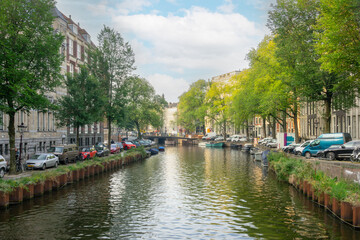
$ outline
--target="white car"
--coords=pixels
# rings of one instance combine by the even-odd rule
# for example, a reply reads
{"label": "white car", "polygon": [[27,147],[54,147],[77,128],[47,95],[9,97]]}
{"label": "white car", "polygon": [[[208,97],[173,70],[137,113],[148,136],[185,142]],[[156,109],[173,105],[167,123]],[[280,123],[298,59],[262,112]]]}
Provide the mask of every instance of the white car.
{"label": "white car", "polygon": [[222,136],[218,136],[213,140],[218,141],[224,141],[224,137]]}
{"label": "white car", "polygon": [[294,154],[297,155],[301,155],[303,150],[304,150],[304,148],[310,144],[313,140],[309,140],[305,142],[300,145],[300,146],[295,148],[294,150]]}
{"label": "white car", "polygon": [[57,167],[59,163],[59,161],[58,157],[51,153],[37,153],[39,154],[34,154],[34,155],[30,157],[30,159],[26,161],[26,165],[28,169],[40,169],[44,170],[48,167]]}
{"label": "white car", "polygon": [[233,135],[229,138],[231,138],[231,142],[240,142],[244,140],[244,138],[246,142],[246,137],[245,137],[241,135]]}
{"label": "white car", "polygon": [[3,178],[5,174],[5,173],[7,170],[7,162],[3,156],[1,154],[0,157],[0,178]]}
{"label": "white car", "polygon": [[270,138],[265,138],[259,141],[258,143],[264,145],[265,145],[273,139],[272,137],[268,137]]}
{"label": "white car", "polygon": [[268,142],[267,142],[266,146],[272,148],[277,148],[278,144],[276,139],[272,139]]}

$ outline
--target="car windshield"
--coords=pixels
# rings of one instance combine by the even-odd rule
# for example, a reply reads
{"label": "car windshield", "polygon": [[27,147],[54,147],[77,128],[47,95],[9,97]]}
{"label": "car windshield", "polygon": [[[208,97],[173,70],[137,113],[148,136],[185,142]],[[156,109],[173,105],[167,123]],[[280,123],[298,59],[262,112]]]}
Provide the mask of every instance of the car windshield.
{"label": "car windshield", "polygon": [[55,153],[62,153],[63,151],[63,147],[50,147],[48,150],[48,152]]}
{"label": "car windshield", "polygon": [[85,152],[89,152],[91,150],[88,148],[82,148],[82,150],[80,151]]}
{"label": "car windshield", "polygon": [[117,145],[116,144],[112,144],[111,147],[112,148],[117,148]]}
{"label": "car windshield", "polygon": [[125,142],[125,144],[134,144],[131,142]]}
{"label": "car windshield", "polygon": [[360,141],[351,141],[346,143],[345,142],[344,146],[347,147],[359,146],[360,145]]}
{"label": "car windshield", "polygon": [[46,159],[47,155],[45,154],[36,154],[32,156],[31,159],[44,160]]}

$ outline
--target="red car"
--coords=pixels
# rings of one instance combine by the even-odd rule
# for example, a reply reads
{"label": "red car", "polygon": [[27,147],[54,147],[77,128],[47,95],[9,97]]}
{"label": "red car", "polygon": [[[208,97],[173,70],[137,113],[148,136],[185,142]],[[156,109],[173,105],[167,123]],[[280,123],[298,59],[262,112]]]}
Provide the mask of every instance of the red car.
{"label": "red car", "polygon": [[83,160],[92,158],[96,156],[97,152],[95,148],[94,148],[85,147],[81,149],[80,154],[80,159]]}
{"label": "red car", "polygon": [[120,146],[117,144],[111,144],[110,150],[111,154],[115,154],[120,152],[121,150]]}
{"label": "red car", "polygon": [[132,148],[136,148],[136,145],[130,142],[122,142],[124,150],[127,150]]}

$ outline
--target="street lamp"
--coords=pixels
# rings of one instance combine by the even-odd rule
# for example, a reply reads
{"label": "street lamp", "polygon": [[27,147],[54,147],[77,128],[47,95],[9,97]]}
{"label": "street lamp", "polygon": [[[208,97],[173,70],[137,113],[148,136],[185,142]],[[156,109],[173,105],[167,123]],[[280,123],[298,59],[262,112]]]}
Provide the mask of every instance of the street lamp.
{"label": "street lamp", "polygon": [[23,124],[25,123],[21,123],[21,125],[18,125],[18,129],[20,133],[20,150],[18,163],[19,165],[19,170],[22,170],[21,164],[22,150],[22,142],[23,132],[26,130],[24,129],[28,127]]}

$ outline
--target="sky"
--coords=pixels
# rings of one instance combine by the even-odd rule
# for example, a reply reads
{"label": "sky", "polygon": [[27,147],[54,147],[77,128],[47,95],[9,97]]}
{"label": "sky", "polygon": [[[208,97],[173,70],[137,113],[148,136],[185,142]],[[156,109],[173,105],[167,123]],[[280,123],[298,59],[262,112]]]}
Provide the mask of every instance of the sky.
{"label": "sky", "polygon": [[267,16],[270,6],[276,0],[57,0],[57,6],[60,11],[69,16],[90,34],[93,42],[97,45],[97,35],[105,25],[115,29],[132,47],[135,54],[135,74],[146,79],[153,85],[157,94],[164,95],[167,102],[178,102],[178,97],[189,89],[190,84],[200,79],[207,80],[219,75],[237,70],[242,70],[248,67],[248,63],[245,59],[247,53],[258,45],[263,38],[269,31],[266,26]]}

